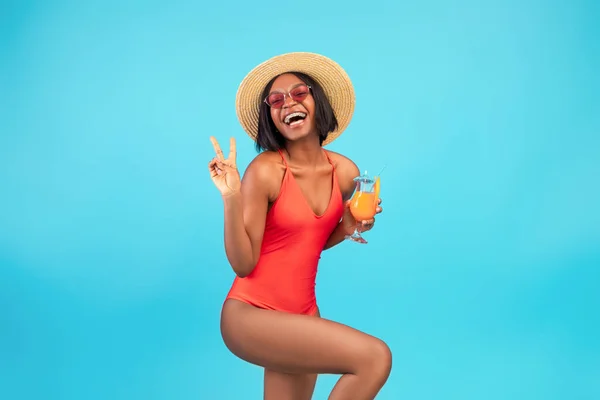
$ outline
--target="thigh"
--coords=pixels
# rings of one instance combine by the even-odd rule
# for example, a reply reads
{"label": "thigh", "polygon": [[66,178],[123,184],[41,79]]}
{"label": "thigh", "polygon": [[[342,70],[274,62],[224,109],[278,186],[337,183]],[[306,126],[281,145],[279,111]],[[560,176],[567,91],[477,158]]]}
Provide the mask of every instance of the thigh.
{"label": "thigh", "polygon": [[300,315],[260,309],[236,300],[230,299],[224,303],[221,320],[221,332],[224,341],[229,350],[241,359],[273,371],[289,374],[309,374],[324,373],[339,374],[354,373],[368,355],[389,353],[389,349],[381,340],[339,323],[314,316]]}
{"label": "thigh", "polygon": [[[264,400],[311,400],[313,395],[318,374],[292,374],[265,369],[264,378]],[[318,309],[315,317],[320,317],[320,312]]]}
{"label": "thigh", "polygon": [[311,400],[317,380],[317,374],[291,374],[265,369],[264,378],[264,400]]}

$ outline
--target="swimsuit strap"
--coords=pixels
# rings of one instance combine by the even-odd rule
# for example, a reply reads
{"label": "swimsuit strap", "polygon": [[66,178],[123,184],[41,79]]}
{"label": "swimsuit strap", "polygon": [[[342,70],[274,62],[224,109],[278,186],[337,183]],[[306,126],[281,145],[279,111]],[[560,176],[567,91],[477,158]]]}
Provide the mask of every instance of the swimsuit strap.
{"label": "swimsuit strap", "polygon": [[288,166],[288,165],[282,152],[281,149],[278,149],[278,151],[287,170]]}
{"label": "swimsuit strap", "polygon": [[326,150],[322,150],[324,151],[328,161],[330,163],[334,170],[335,170],[335,166],[333,162],[329,156],[327,151]]}

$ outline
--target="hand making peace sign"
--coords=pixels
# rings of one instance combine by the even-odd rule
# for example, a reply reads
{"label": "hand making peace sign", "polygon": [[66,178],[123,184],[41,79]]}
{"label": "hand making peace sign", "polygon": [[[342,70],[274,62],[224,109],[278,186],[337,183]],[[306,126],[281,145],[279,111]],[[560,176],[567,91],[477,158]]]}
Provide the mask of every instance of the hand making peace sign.
{"label": "hand making peace sign", "polygon": [[222,196],[228,196],[240,191],[241,185],[240,176],[236,164],[236,145],[234,137],[230,139],[230,150],[229,155],[226,160],[222,151],[215,137],[211,136],[210,139],[215,151],[216,155],[209,163],[208,166],[211,178],[217,188],[221,193]]}

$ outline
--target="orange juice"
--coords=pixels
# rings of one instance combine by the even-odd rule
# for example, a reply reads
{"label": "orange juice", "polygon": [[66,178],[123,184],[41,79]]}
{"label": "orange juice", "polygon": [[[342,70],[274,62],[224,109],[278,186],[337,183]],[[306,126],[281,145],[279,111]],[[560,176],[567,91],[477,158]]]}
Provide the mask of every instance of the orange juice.
{"label": "orange juice", "polygon": [[373,218],[376,213],[376,209],[377,195],[374,193],[356,191],[351,201],[350,206],[350,210],[353,216],[357,221],[368,220]]}

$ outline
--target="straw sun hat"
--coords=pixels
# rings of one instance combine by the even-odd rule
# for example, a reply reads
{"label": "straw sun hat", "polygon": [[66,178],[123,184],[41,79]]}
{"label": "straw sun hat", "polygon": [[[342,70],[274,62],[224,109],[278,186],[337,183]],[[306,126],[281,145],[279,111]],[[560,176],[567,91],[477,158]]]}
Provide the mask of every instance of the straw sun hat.
{"label": "straw sun hat", "polygon": [[283,73],[292,71],[305,73],[317,81],[323,89],[333,109],[338,122],[338,128],[329,134],[323,145],[329,144],[339,136],[348,126],[353,114],[355,103],[355,94],[353,86],[349,77],[342,67],[332,60],[319,54],[304,52],[294,52],[275,56],[260,64],[250,71],[242,81],[238,89],[236,97],[236,110],[237,116],[243,128],[252,139],[256,140],[258,130],[259,108],[263,100],[261,95],[265,87],[271,79]]}

